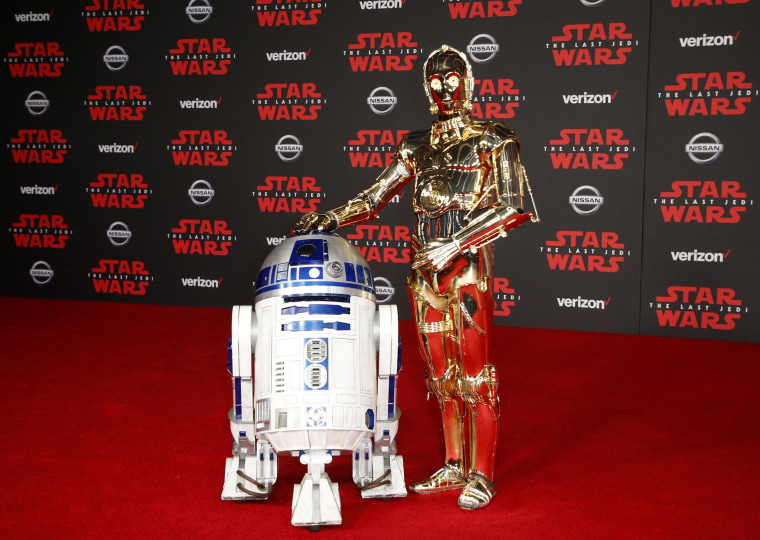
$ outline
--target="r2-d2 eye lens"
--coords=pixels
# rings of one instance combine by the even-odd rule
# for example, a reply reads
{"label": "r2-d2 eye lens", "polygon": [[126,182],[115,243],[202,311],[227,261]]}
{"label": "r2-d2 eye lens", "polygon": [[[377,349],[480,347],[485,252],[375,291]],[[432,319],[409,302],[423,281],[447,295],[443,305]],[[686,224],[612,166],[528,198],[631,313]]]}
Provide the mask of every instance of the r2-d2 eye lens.
{"label": "r2-d2 eye lens", "polygon": [[343,268],[341,263],[337,261],[334,261],[329,263],[326,267],[326,272],[329,276],[333,278],[337,278],[341,276],[343,272]]}

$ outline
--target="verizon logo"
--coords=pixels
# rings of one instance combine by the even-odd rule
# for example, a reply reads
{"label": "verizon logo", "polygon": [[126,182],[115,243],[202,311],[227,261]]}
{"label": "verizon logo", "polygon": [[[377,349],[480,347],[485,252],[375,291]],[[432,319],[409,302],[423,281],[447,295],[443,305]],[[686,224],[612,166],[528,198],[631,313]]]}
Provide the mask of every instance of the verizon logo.
{"label": "verizon logo", "polygon": [[135,153],[138,143],[136,143],[133,145],[122,145],[115,143],[108,145],[98,145],[98,149],[100,153],[128,153],[130,154]]}
{"label": "verizon logo", "polygon": [[572,308],[588,309],[605,310],[611,299],[611,297],[606,300],[596,299],[587,299],[579,296],[576,298],[557,298],[558,305],[561,307]]}
{"label": "verizon logo", "polygon": [[617,94],[617,90],[612,94],[592,94],[585,92],[582,94],[566,94],[562,96],[565,104],[611,104]]}
{"label": "verizon logo", "polygon": [[731,250],[729,249],[726,253],[718,252],[700,252],[696,249],[688,252],[683,251],[679,252],[671,251],[671,256],[673,261],[686,262],[698,262],[723,263],[728,256]]}
{"label": "verizon logo", "polygon": [[35,13],[31,12],[23,14],[16,14],[14,15],[16,22],[46,22],[50,21],[53,13],[53,10],[49,13]]}
{"label": "verizon logo", "polygon": [[682,48],[689,47],[691,48],[696,47],[730,46],[732,46],[738,38],[741,32],[740,30],[736,35],[713,36],[709,36],[706,34],[696,37],[679,38],[679,41]]}
{"label": "verizon logo", "polygon": [[221,102],[222,98],[221,97],[217,100],[203,100],[199,99],[189,100],[183,100],[179,101],[180,107],[183,109],[217,109]]}
{"label": "verizon logo", "polygon": [[311,51],[311,48],[307,51],[290,51],[284,50],[281,52],[272,52],[266,53],[267,60],[276,62],[283,61],[306,61]]}
{"label": "verizon logo", "polygon": [[199,277],[194,278],[182,278],[181,281],[183,286],[188,287],[213,288],[219,288],[223,278],[215,279],[206,279]]}
{"label": "verizon logo", "polygon": [[27,195],[55,195],[58,188],[58,184],[54,187],[46,186],[41,186],[36,185],[32,186],[19,186],[22,194]]}
{"label": "verizon logo", "polygon": [[284,236],[282,237],[267,237],[266,241],[269,246],[274,246],[278,245],[287,238]]}
{"label": "verizon logo", "polygon": [[405,0],[367,0],[365,1],[359,1],[360,9],[365,10],[388,9],[395,9],[402,8],[404,4]]}

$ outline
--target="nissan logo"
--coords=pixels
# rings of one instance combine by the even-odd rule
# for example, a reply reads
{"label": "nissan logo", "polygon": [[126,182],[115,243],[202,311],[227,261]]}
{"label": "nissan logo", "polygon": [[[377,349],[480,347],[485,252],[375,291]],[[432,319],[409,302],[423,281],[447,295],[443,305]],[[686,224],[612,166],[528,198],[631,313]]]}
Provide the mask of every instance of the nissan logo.
{"label": "nissan logo", "polygon": [[285,135],[280,138],[275,146],[275,150],[280,159],[287,162],[296,160],[301,154],[303,150],[303,146],[298,138],[292,135]]}
{"label": "nissan logo", "polygon": [[32,266],[29,272],[32,280],[39,285],[44,285],[50,282],[54,276],[54,272],[49,264],[44,261],[37,261]]}
{"label": "nissan logo", "polygon": [[696,163],[701,164],[708,164],[718,159],[724,148],[718,137],[711,133],[706,132],[702,132],[691,138],[685,149],[690,159]]}
{"label": "nissan logo", "polygon": [[121,247],[125,245],[130,241],[132,234],[127,225],[122,222],[113,222],[107,231],[107,236],[109,240],[114,246]]}
{"label": "nissan logo", "polygon": [[597,188],[589,185],[585,185],[577,188],[568,199],[574,211],[581,215],[590,215],[596,213],[602,205],[604,200]]}
{"label": "nissan logo", "polygon": [[211,185],[207,180],[199,179],[194,182],[188,190],[188,194],[191,200],[195,205],[204,206],[211,202],[214,196],[215,192]]}
{"label": "nissan logo", "polygon": [[42,116],[47,110],[50,103],[45,94],[40,91],[32,91],[27,97],[25,101],[25,105],[29,113],[34,116]]}
{"label": "nissan logo", "polygon": [[486,63],[491,61],[495,57],[499,50],[499,46],[495,39],[490,34],[480,34],[474,37],[473,37],[467,47],[467,53],[472,61],[478,63]]}
{"label": "nissan logo", "polygon": [[191,21],[196,24],[201,24],[209,20],[213,10],[208,0],[190,0],[190,1],[185,9],[185,11]]}
{"label": "nissan logo", "polygon": [[383,277],[376,276],[374,279],[374,284],[376,296],[376,301],[379,305],[390,301],[395,293],[395,289],[389,280]]}
{"label": "nissan logo", "polygon": [[395,107],[398,100],[394,93],[390,88],[384,87],[376,87],[371,93],[367,99],[367,103],[372,111],[376,114],[383,115],[390,113]]}
{"label": "nissan logo", "polygon": [[118,72],[125,68],[129,60],[129,57],[121,46],[115,45],[109,47],[103,57],[103,61],[108,69],[113,72]]}

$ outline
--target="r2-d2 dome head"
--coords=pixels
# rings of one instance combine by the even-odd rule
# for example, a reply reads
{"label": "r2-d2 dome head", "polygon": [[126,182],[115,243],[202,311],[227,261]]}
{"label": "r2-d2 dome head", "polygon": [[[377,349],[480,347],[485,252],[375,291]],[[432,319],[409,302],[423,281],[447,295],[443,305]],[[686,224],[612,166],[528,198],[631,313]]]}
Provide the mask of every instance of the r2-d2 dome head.
{"label": "r2-d2 dome head", "polygon": [[359,296],[375,302],[375,293],[373,279],[368,264],[356,248],[337,234],[315,232],[292,237],[285,240],[267,256],[257,277],[255,302],[277,296],[285,296],[291,299],[299,297],[317,299],[325,297]]}

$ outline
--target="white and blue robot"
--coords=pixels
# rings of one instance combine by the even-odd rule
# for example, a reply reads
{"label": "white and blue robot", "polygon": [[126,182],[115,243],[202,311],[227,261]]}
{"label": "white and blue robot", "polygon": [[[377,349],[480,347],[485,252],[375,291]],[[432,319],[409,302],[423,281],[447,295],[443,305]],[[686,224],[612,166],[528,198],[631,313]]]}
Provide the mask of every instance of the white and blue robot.
{"label": "white and blue robot", "polygon": [[355,247],[337,235],[316,232],[286,239],[266,257],[257,279],[254,306],[234,306],[232,317],[232,336],[229,349],[229,370],[233,378],[234,406],[228,414],[234,440],[233,457],[227,459],[222,500],[256,500],[268,498],[277,479],[278,455],[295,455],[308,469],[300,485],[294,485],[291,524],[313,528],[342,523],[338,485],[331,482],[324,468],[337,453],[352,452],[353,480],[364,497],[390,498],[406,496],[402,455],[396,455],[395,439],[401,410],[396,407],[396,377],[400,368],[397,306],[376,304],[373,280],[368,264]]}

